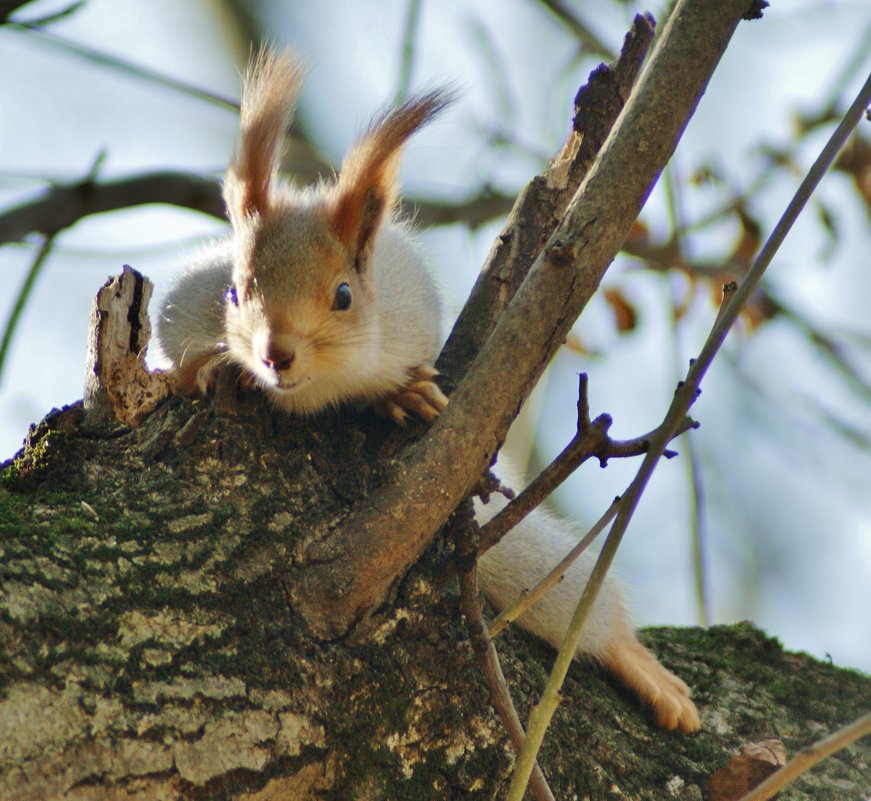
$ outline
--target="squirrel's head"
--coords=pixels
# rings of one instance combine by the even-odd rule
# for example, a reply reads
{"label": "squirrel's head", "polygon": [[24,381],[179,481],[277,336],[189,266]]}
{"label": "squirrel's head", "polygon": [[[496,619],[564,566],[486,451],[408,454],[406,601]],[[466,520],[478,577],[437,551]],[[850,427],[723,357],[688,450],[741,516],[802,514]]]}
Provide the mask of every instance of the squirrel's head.
{"label": "squirrel's head", "polygon": [[451,100],[450,93],[437,91],[411,99],[398,108],[377,117],[345,157],[337,180],[306,190],[296,190],[277,181],[277,170],[284,133],[288,127],[301,77],[300,67],[292,56],[265,51],[256,57],[245,79],[241,113],[242,129],[238,151],[225,180],[224,195],[234,232],[232,283],[227,292],[226,317],[228,355],[275,393],[303,394],[315,384],[341,386],[351,371],[381,347],[372,276],[378,266],[373,256],[378,233],[391,218],[398,194],[397,176],[401,147],[410,135],[442,110]]}
{"label": "squirrel's head", "polygon": [[373,313],[374,306],[368,271],[358,270],[343,243],[337,237],[319,202],[308,205],[298,199],[235,235],[232,283],[226,294],[226,333],[229,356],[255,377],[262,386],[277,393],[299,394],[311,391],[312,383],[337,382],[379,346],[379,328]]}

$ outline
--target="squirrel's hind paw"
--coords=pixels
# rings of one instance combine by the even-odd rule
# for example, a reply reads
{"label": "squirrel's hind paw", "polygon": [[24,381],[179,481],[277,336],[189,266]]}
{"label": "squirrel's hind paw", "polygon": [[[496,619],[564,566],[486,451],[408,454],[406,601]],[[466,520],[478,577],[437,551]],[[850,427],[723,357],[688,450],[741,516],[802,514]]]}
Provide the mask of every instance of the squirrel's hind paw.
{"label": "squirrel's hind paw", "polygon": [[406,424],[407,412],[412,412],[426,422],[431,423],[447,405],[448,399],[432,379],[439,374],[433,367],[421,366],[413,370],[410,382],[375,404],[374,408],[377,413],[392,420],[401,426]]}
{"label": "squirrel's hind paw", "polygon": [[690,696],[690,690],[683,681],[660,664],[656,657],[636,639],[631,631],[614,639],[600,659],[604,667],[637,696],[644,705],[650,708],[654,722],[658,726],[669,731],[677,729],[684,732],[694,732],[700,728],[698,712]]}

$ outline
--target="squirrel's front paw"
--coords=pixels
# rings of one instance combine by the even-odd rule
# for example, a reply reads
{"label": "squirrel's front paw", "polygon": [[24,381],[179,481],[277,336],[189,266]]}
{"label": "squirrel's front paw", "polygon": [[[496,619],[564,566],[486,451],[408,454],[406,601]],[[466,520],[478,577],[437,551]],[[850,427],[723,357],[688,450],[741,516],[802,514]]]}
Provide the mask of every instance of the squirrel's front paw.
{"label": "squirrel's front paw", "polygon": [[378,414],[391,419],[400,425],[405,425],[408,411],[412,412],[428,423],[432,422],[447,405],[448,400],[433,380],[438,374],[434,367],[420,366],[412,371],[410,382],[376,403],[373,407]]}
{"label": "squirrel's front paw", "polygon": [[252,378],[229,363],[225,351],[205,355],[197,359],[188,359],[172,371],[171,380],[173,391],[177,394],[204,398],[213,393],[219,392],[222,382],[234,385],[251,386]]}
{"label": "squirrel's front paw", "polygon": [[690,690],[683,681],[660,664],[655,655],[641,644],[631,631],[614,638],[600,659],[604,666],[622,683],[636,695],[643,704],[649,707],[656,725],[667,730],[679,729],[684,732],[693,732],[700,728],[698,712],[690,696]]}

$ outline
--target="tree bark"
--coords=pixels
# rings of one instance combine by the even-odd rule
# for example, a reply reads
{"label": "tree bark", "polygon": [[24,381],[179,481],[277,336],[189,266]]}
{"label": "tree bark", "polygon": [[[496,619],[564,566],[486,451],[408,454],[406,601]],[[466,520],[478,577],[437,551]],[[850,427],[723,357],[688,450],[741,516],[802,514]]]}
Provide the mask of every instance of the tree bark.
{"label": "tree bark", "polygon": [[[0,472],[2,695],[0,702],[0,800],[107,799],[498,799],[507,787],[512,751],[491,709],[462,626],[449,568],[452,546],[438,535],[441,526],[474,487],[535,380],[598,284],[673,148],[747,3],[685,0],[677,5],[657,51],[596,159],[579,142],[546,204],[549,216],[480,286],[481,309],[458,328],[452,370],[460,382],[445,413],[419,441],[366,413],[332,413],[302,421],[274,415],[254,393],[229,404],[169,399],[152,411],[161,391],[136,369],[147,339],[143,290],[106,290],[112,302],[123,296],[134,314],[112,308],[122,348],[93,350],[100,379],[87,401],[54,413],[30,432],[24,450]],[[609,797],[699,799],[707,776],[745,742],[779,734],[791,749],[859,714],[871,690],[869,679],[787,653],[747,625],[729,629],[650,633],[650,644],[697,692],[705,727],[696,738],[654,733],[636,707],[589,666],[575,666],[540,761],[558,798]],[[522,716],[534,703],[552,656],[544,646],[510,631],[499,644]],[[834,762],[825,797],[852,799],[869,790],[859,772],[869,752],[859,744]],[[147,391],[103,395],[113,359],[134,358],[128,367]],[[114,423],[119,408],[135,407],[122,417],[136,429]],[[534,218],[517,214],[510,232]]]}
{"label": "tree bark", "polygon": [[[338,635],[388,598],[407,566],[422,553],[456,505],[471,492],[504,440],[509,427],[538,378],[598,286],[673,151],[739,21],[747,11],[747,0],[712,3],[702,0],[684,0],[675,6],[654,52],[590,170],[517,291],[451,397],[451,402],[425,438],[407,448],[370,502],[354,511],[343,525],[309,550],[310,568],[293,588],[293,599],[314,629],[325,635]],[[439,476],[438,491],[434,493],[433,476]],[[379,546],[386,539],[392,544],[388,551]]]}
{"label": "tree bark", "polygon": [[[507,786],[511,748],[489,705],[460,617],[456,587],[441,578],[449,546],[439,538],[398,587],[396,599],[347,636],[328,641],[314,636],[287,594],[308,545],[378,483],[379,457],[394,448],[396,431],[371,415],[331,414],[307,422],[275,417],[258,397],[248,397],[230,414],[218,414],[212,405],[171,398],[135,430],[89,431],[78,405],[56,412],[29,433],[26,448],[0,471],[0,544],[3,576],[0,597],[0,800],[9,801],[152,799],[373,799],[498,799]],[[557,798],[699,799],[708,776],[746,743],[778,735],[792,752],[861,713],[871,695],[871,678],[790,653],[747,624],[721,628],[649,631],[644,639],[695,690],[704,725],[699,736],[666,735],[652,729],[634,702],[589,664],[574,666],[540,760]],[[788,798],[857,801],[871,792],[867,741],[835,757],[799,785]],[[523,633],[508,631],[497,643],[522,718],[534,701],[552,660],[552,652]]]}

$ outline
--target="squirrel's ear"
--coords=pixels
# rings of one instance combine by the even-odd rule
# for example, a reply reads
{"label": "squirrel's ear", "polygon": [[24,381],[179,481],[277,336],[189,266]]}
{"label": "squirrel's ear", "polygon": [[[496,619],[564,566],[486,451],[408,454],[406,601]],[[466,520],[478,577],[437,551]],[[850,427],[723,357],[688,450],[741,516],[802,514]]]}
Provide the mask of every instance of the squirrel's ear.
{"label": "squirrel's ear", "polygon": [[281,156],[284,136],[289,126],[302,82],[304,71],[300,61],[290,51],[276,52],[264,47],[251,61],[244,79],[240,115],[241,133],[237,151],[228,171],[224,184],[224,198],[233,224],[256,214],[263,215],[271,208],[273,185]]}
{"label": "squirrel's ear", "polygon": [[397,177],[402,144],[417,130],[443,110],[453,99],[452,92],[439,90],[412,99],[395,110],[374,119],[367,130],[344,158],[334,193],[330,211],[330,221],[335,235],[353,257],[356,270],[363,273],[367,267],[378,228],[397,200],[398,192]]}

